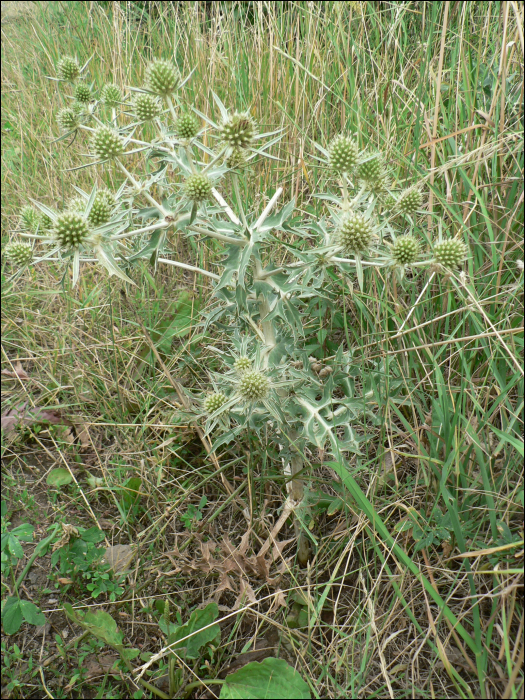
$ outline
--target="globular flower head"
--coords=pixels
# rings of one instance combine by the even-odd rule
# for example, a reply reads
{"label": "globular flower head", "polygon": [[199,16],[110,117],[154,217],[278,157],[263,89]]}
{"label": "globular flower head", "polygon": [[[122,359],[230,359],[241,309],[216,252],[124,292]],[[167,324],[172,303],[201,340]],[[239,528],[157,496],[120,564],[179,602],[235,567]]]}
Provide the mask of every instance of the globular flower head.
{"label": "globular flower head", "polygon": [[172,62],[159,59],[152,62],[148,67],[146,71],[146,83],[147,87],[153,94],[164,97],[169,96],[174,92],[178,85],[179,81],[179,72]]}
{"label": "globular flower head", "polygon": [[80,82],[75,86],[74,96],[77,102],[81,104],[86,104],[90,102],[92,98],[91,91],[90,87],[84,82]]}
{"label": "globular flower head", "polygon": [[227,397],[221,392],[216,392],[208,395],[204,401],[204,409],[208,414],[212,414],[216,411],[220,409],[227,401]]}
{"label": "globular flower head", "polygon": [[357,212],[351,212],[343,217],[335,233],[335,240],[336,244],[342,246],[345,252],[349,254],[360,254],[366,252],[370,246],[374,231],[372,222],[361,214]]}
{"label": "globular flower head", "polygon": [[403,214],[411,214],[420,209],[423,201],[423,197],[421,192],[417,187],[413,186],[402,191],[399,196],[396,205],[396,209]]}
{"label": "globular flower head", "polygon": [[57,66],[57,74],[60,80],[71,82],[75,81],[79,77],[80,73],[80,68],[77,60],[78,59],[66,56],[60,59]]}
{"label": "globular flower head", "polygon": [[79,114],[72,108],[62,108],[58,113],[56,118],[59,126],[63,131],[71,131],[78,128],[80,122],[79,118]]}
{"label": "globular flower head", "polygon": [[175,132],[178,138],[185,140],[189,140],[195,137],[199,131],[199,123],[195,116],[189,112],[186,112],[179,115],[175,123]]}
{"label": "globular flower head", "polygon": [[106,105],[110,107],[114,107],[122,101],[122,96],[121,91],[119,87],[113,84],[107,84],[102,87],[101,93],[101,99]]}
{"label": "globular flower head", "polygon": [[247,160],[247,151],[242,148],[236,147],[232,149],[230,154],[226,160],[226,164],[228,168],[235,169],[239,168],[246,164]]}
{"label": "globular flower head", "polygon": [[62,248],[68,249],[75,248],[84,243],[91,233],[87,219],[80,213],[72,211],[68,211],[59,215],[55,223],[53,231],[53,236]]}
{"label": "globular flower head", "polygon": [[252,363],[250,359],[246,356],[241,356],[236,359],[233,366],[235,370],[240,374],[247,371],[251,369]]}
{"label": "globular flower head", "polygon": [[373,157],[358,164],[357,173],[359,178],[365,183],[376,183],[384,179],[384,167],[382,154],[378,152],[370,155]]}
{"label": "globular flower head", "polygon": [[4,250],[4,255],[8,261],[20,267],[28,264],[32,261],[33,255],[33,251],[30,244],[21,242],[12,242],[7,245]]}
{"label": "globular flower head", "polygon": [[219,128],[222,141],[225,145],[235,148],[248,148],[252,143],[256,135],[256,124],[254,120],[248,112],[236,112],[233,115],[223,120]]}
{"label": "globular flower head", "polygon": [[28,205],[23,207],[20,213],[20,225],[22,229],[30,231],[34,233],[41,225],[41,219],[39,214],[32,206]]}
{"label": "globular flower head", "polygon": [[184,183],[184,190],[186,195],[191,201],[199,203],[209,198],[212,188],[212,184],[210,180],[206,175],[196,173],[189,176]]}
{"label": "globular flower head", "polygon": [[383,202],[384,208],[390,211],[396,208],[396,201],[394,197],[390,194],[388,194],[385,198]]}
{"label": "globular flower head", "polygon": [[109,190],[105,189],[97,192],[88,217],[88,223],[94,227],[101,226],[109,221],[114,208],[116,204],[116,201],[112,193]]}
{"label": "globular flower head", "polygon": [[68,211],[73,212],[84,214],[86,209],[87,201],[82,197],[79,196],[72,199],[68,202],[67,209]]}
{"label": "globular flower head", "polygon": [[138,93],[134,101],[134,111],[136,116],[139,121],[149,121],[159,116],[161,108],[157,98],[151,94],[145,93]]}
{"label": "globular flower head", "polygon": [[265,374],[256,370],[248,370],[242,374],[237,387],[237,392],[242,399],[247,402],[254,402],[263,400],[269,397],[271,385],[270,381]]}
{"label": "globular flower head", "polygon": [[43,231],[49,231],[53,226],[53,222],[51,218],[46,214],[41,213],[40,218],[40,229]]}
{"label": "globular flower head", "polygon": [[92,138],[92,149],[95,156],[100,160],[106,160],[121,155],[124,150],[124,139],[114,130],[105,126],[100,126],[94,131]]}
{"label": "globular flower head", "polygon": [[342,135],[339,135],[332,140],[329,147],[329,157],[330,165],[335,172],[349,172],[354,169],[358,162],[359,150],[357,142],[353,138]]}
{"label": "globular flower head", "polygon": [[435,261],[446,268],[453,269],[457,268],[462,264],[466,257],[467,251],[466,245],[461,241],[457,239],[446,239],[435,244],[433,251]]}
{"label": "globular flower head", "polygon": [[399,265],[409,265],[417,261],[419,253],[419,242],[412,235],[408,234],[397,238],[392,248],[392,256],[395,262]]}

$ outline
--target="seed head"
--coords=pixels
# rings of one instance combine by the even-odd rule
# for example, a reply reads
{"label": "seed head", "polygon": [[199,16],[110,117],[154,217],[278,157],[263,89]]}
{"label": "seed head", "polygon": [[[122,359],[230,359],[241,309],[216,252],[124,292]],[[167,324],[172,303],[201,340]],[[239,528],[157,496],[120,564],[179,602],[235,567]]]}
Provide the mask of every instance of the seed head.
{"label": "seed head", "polygon": [[34,233],[41,226],[41,222],[39,214],[32,206],[28,205],[23,207],[20,213],[20,225],[22,229],[30,231]]}
{"label": "seed head", "polygon": [[435,261],[442,265],[444,267],[452,269],[458,268],[465,259],[467,252],[467,247],[462,241],[455,239],[448,239],[443,241],[436,243],[433,249]]}
{"label": "seed head", "polygon": [[79,116],[73,108],[62,108],[58,113],[56,118],[59,126],[61,130],[66,131],[71,131],[75,129],[79,126],[80,121]]}
{"label": "seed head", "polygon": [[186,195],[191,201],[199,203],[209,198],[212,188],[212,183],[206,175],[197,173],[189,176],[184,183],[184,190]]}
{"label": "seed head", "polygon": [[134,111],[139,121],[149,121],[159,116],[161,108],[157,98],[150,94],[146,93],[140,93],[135,97],[134,104]]}
{"label": "seed head", "polygon": [[100,126],[94,131],[92,138],[92,149],[95,156],[100,160],[106,160],[121,155],[124,150],[124,141],[121,136],[117,132],[110,128],[105,126]]}
{"label": "seed head", "polygon": [[373,154],[372,158],[359,164],[357,172],[359,178],[366,183],[376,183],[384,179],[384,168],[382,154],[377,152]]}
{"label": "seed head", "polygon": [[254,370],[243,372],[238,387],[238,392],[242,399],[246,401],[257,401],[262,400],[268,397],[270,389],[270,381],[265,375],[258,371]]}
{"label": "seed head", "polygon": [[204,409],[208,414],[212,414],[223,406],[227,401],[227,397],[221,392],[214,392],[216,393],[209,394],[204,401]]}
{"label": "seed head", "polygon": [[198,121],[194,115],[188,112],[179,115],[175,123],[175,132],[178,138],[186,140],[190,140],[196,136],[199,130],[199,125]]}
{"label": "seed head", "polygon": [[61,246],[66,249],[75,248],[84,243],[91,233],[91,230],[85,217],[80,213],[72,211],[68,211],[59,215],[55,224],[53,231],[54,237]]}
{"label": "seed head", "polygon": [[4,255],[9,262],[21,267],[31,263],[33,256],[33,251],[30,244],[21,242],[11,242],[4,249]]}
{"label": "seed head", "polygon": [[252,364],[250,359],[245,356],[241,356],[235,361],[234,365],[234,369],[240,374],[251,369]]}
{"label": "seed head", "polygon": [[97,192],[88,217],[88,223],[94,227],[100,226],[108,222],[115,207],[116,201],[112,193],[109,190],[105,189]]}
{"label": "seed head", "polygon": [[395,262],[400,265],[409,265],[417,260],[419,253],[419,243],[412,235],[408,234],[396,239],[392,249],[392,255]]}
{"label": "seed head", "polygon": [[391,210],[395,209],[396,205],[396,201],[394,197],[390,194],[389,194],[385,197],[384,202],[384,208],[387,210]]}
{"label": "seed head", "polygon": [[335,172],[350,172],[357,164],[359,153],[358,143],[353,138],[342,135],[339,135],[333,139],[329,147],[329,155],[330,165]]}
{"label": "seed head", "polygon": [[57,74],[60,80],[71,82],[75,81],[79,77],[80,73],[80,68],[77,60],[78,59],[66,56],[60,59],[57,66]]}
{"label": "seed head", "polygon": [[248,112],[235,112],[232,116],[222,122],[219,129],[223,143],[234,148],[248,148],[252,143],[256,135],[256,124],[254,120]]}
{"label": "seed head", "polygon": [[402,191],[398,198],[396,207],[399,212],[403,214],[412,214],[421,208],[423,198],[420,190],[416,187],[411,187]]}
{"label": "seed head", "polygon": [[176,67],[169,61],[159,59],[152,62],[148,67],[146,71],[146,84],[148,89],[156,95],[163,96],[170,96],[175,90],[179,82],[179,73]]}
{"label": "seed head", "polygon": [[76,86],[74,93],[74,96],[78,103],[82,104],[86,104],[90,102],[92,97],[90,88],[87,84],[83,82],[79,82]]}
{"label": "seed head", "polygon": [[366,252],[370,245],[373,234],[373,226],[370,220],[366,219],[360,213],[354,212],[346,215],[340,223],[335,235],[335,240],[337,244],[343,247],[346,253],[353,254],[358,254]]}
{"label": "seed head", "polygon": [[119,87],[113,84],[106,84],[101,91],[101,99],[106,105],[110,107],[114,107],[122,101],[122,96],[121,91]]}
{"label": "seed head", "polygon": [[246,164],[247,160],[247,151],[244,149],[235,146],[229,156],[226,160],[226,164],[228,168],[235,169],[239,168]]}

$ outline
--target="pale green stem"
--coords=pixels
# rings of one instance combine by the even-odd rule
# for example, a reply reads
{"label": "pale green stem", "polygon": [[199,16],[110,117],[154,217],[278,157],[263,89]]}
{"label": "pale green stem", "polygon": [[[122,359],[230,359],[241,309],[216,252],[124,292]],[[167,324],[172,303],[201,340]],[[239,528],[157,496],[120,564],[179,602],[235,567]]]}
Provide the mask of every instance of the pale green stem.
{"label": "pale green stem", "polygon": [[177,117],[173,103],[170,96],[168,95],[167,94],[166,99],[166,100],[168,104],[170,112],[174,122],[175,123],[177,119]]}
{"label": "pale green stem", "polygon": [[341,179],[341,186],[343,197],[343,201],[341,209],[344,211],[348,211],[349,209],[349,200],[348,189],[345,177],[343,176]]}
{"label": "pale green stem", "polygon": [[204,174],[222,157],[226,147],[224,145],[219,151],[217,155],[208,163],[206,165],[202,171],[200,171]]}
{"label": "pale green stem", "polygon": [[193,154],[191,149],[189,145],[185,145],[185,151],[187,155],[190,165],[193,174],[199,173],[193,159]]}
{"label": "pale green stem", "polygon": [[139,234],[144,233],[155,230],[161,228],[166,228],[172,225],[172,222],[163,221],[153,224],[143,228],[109,237],[109,241],[119,240],[131,237]]}
{"label": "pale green stem", "polygon": [[[340,262],[354,264],[357,262],[353,259],[349,259],[334,257],[329,258],[335,262]],[[361,261],[362,266],[371,266],[380,268],[385,266],[385,263],[369,262],[365,261]]]}
{"label": "pale green stem", "polygon": [[241,198],[238,180],[238,175],[235,173],[233,173],[232,182],[233,180],[233,185],[238,205],[238,210],[240,211],[241,217],[242,222],[246,230],[248,230],[248,225]]}
{"label": "pale green stem", "polygon": [[196,272],[215,280],[220,281],[220,276],[206,270],[173,260],[161,258],[158,258],[158,262],[174,266],[194,272]]}
{"label": "pale green stem", "polygon": [[239,239],[234,239],[216,232],[205,229],[198,226],[193,225],[189,225],[187,229],[216,239],[229,244],[237,245],[243,247],[248,243],[246,241]]}
{"label": "pale green stem", "polygon": [[169,216],[169,212],[150,195],[146,190],[142,190],[141,186],[139,184],[131,174],[120,161],[117,157],[115,161],[125,175],[130,181],[136,189],[138,193],[142,193],[147,200],[156,208],[160,211],[163,217]]}
{"label": "pale green stem", "polygon": [[280,187],[277,190],[263,211],[256,223],[255,222],[254,230],[258,230],[262,225],[268,216],[282,192],[284,188]]}

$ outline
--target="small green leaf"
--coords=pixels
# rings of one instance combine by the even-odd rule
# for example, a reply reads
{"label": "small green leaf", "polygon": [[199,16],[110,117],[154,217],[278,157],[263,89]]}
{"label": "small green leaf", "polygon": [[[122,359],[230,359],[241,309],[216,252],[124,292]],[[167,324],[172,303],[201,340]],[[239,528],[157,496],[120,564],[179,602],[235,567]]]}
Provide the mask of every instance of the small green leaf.
{"label": "small green leaf", "polygon": [[49,486],[60,487],[68,484],[72,482],[72,477],[70,473],[67,469],[63,468],[58,468],[50,471],[47,477],[46,482]]}
{"label": "small green leaf", "polygon": [[5,633],[9,635],[15,634],[19,630],[23,620],[23,617],[19,599],[15,596],[7,598],[2,609],[2,622]]}
{"label": "small green leaf", "polygon": [[226,683],[222,686],[220,696],[221,700],[232,699],[301,699],[311,698],[309,687],[296,670],[295,670],[283,660],[270,657],[265,659],[261,663],[253,662],[246,665],[226,678]]}
{"label": "small green leaf", "polygon": [[46,621],[43,613],[36,605],[29,601],[25,600],[20,600],[20,606],[21,610],[24,620],[30,624],[38,626],[44,625]]}
{"label": "small green leaf", "polygon": [[[211,642],[220,640],[220,627],[216,624],[212,624],[217,618],[219,613],[217,603],[210,603],[205,609],[194,611],[185,625],[177,627],[172,624],[169,625],[170,632],[168,638],[168,643],[173,650],[180,653],[184,648],[186,658],[198,658],[200,648]],[[159,621],[159,626],[165,634],[168,634],[168,628],[162,617]],[[173,644],[181,639],[185,640],[180,644]],[[187,635],[192,635],[190,638],[184,639]],[[172,627],[176,630],[171,632]]]}

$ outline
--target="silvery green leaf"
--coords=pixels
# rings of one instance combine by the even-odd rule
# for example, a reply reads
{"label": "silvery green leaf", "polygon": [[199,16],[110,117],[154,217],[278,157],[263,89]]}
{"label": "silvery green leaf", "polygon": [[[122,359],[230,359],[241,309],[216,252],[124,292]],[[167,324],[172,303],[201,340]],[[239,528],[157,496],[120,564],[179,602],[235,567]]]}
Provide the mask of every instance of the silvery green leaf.
{"label": "silvery green leaf", "polygon": [[[218,131],[219,127],[219,126],[209,118],[209,117],[202,113],[198,110],[196,108],[192,107],[192,111],[194,112],[203,119],[211,126]],[[199,144],[200,147],[202,147],[202,144]]]}
{"label": "silvery green leaf", "polygon": [[211,93],[221,113],[221,115],[224,120],[228,120],[228,111],[220,99],[212,89]]}
{"label": "silvery green leaf", "polygon": [[94,185],[87,202],[85,210],[84,215],[86,218],[88,217],[92,207],[97,192],[97,188],[96,185]]}
{"label": "silvery green leaf", "polygon": [[73,271],[72,280],[72,287],[76,286],[79,278],[80,272],[80,250],[76,249],[73,255],[73,263],[72,267]]}
{"label": "silvery green leaf", "polygon": [[56,222],[58,216],[57,212],[56,212],[44,205],[31,198],[29,198],[32,203],[45,214],[54,222]]}
{"label": "silvery green leaf", "polygon": [[115,275],[124,281],[136,286],[134,282],[119,268],[111,253],[103,249],[101,245],[95,247],[95,253],[98,260],[107,270],[110,276]]}

